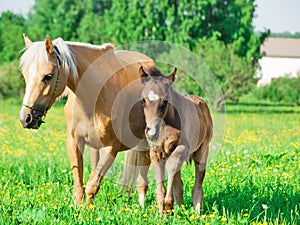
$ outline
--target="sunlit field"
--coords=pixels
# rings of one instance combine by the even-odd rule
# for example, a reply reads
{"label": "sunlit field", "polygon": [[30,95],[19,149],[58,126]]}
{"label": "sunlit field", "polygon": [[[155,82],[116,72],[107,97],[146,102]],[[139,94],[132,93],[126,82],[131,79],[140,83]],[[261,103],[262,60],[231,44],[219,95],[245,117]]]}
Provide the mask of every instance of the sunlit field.
{"label": "sunlit field", "polygon": [[[145,208],[140,208],[138,204],[138,197],[135,190],[130,200],[126,193],[120,193],[119,181],[123,170],[110,174],[104,179],[94,204],[88,208],[84,205],[74,205],[72,197],[72,175],[65,143],[66,138],[63,111],[63,106],[58,104],[50,110],[42,127],[38,130],[24,130],[18,120],[19,105],[14,102],[2,101],[0,105],[0,147],[1,151],[0,174],[0,224],[176,224],[300,224],[300,169],[299,136],[300,118],[299,113],[288,111],[277,113],[275,108],[270,113],[258,112],[249,112],[245,113],[235,110],[229,111],[226,115],[226,133],[221,147],[216,155],[210,158],[204,183],[205,198],[202,210],[200,215],[195,214],[192,205],[191,191],[194,179],[194,167],[186,163],[182,170],[182,178],[184,182],[184,198],[182,207],[176,206],[172,215],[158,216],[155,198],[155,186],[152,180],[148,193]],[[85,180],[87,180],[90,169],[88,153],[88,148],[84,156],[85,162]],[[117,159],[116,165],[122,163],[122,154]]]}

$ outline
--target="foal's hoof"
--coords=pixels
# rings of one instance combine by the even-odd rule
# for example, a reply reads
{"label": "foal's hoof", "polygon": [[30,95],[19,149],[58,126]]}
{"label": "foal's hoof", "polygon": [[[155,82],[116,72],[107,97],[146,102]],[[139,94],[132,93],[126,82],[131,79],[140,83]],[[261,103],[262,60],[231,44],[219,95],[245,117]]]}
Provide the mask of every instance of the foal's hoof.
{"label": "foal's hoof", "polygon": [[94,200],[94,196],[92,195],[87,195],[86,198],[86,205],[88,209],[92,208],[90,207],[93,206]]}
{"label": "foal's hoof", "polygon": [[174,215],[174,211],[170,209],[167,209],[163,211],[164,214],[169,215]]}

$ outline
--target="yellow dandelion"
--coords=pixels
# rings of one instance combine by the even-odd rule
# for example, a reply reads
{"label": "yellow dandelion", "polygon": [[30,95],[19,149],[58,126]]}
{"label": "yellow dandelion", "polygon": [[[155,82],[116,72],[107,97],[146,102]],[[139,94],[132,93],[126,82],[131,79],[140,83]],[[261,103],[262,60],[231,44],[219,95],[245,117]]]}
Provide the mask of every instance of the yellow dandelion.
{"label": "yellow dandelion", "polygon": [[250,214],[246,213],[242,215],[245,217],[249,217],[247,216]]}
{"label": "yellow dandelion", "polygon": [[215,217],[215,214],[213,213],[207,216],[211,219]]}
{"label": "yellow dandelion", "polygon": [[91,199],[93,196],[92,195],[88,195],[87,198]]}
{"label": "yellow dandelion", "polygon": [[221,222],[226,222],[227,220],[227,218],[223,216],[222,215]]}
{"label": "yellow dandelion", "polygon": [[92,204],[90,204],[89,207],[90,210],[94,209],[94,205]]}
{"label": "yellow dandelion", "polygon": [[52,189],[49,189],[47,192],[48,195],[51,195],[52,191]]}
{"label": "yellow dandelion", "polygon": [[99,217],[98,218],[97,217],[95,221],[98,222],[102,219]]}
{"label": "yellow dandelion", "polygon": [[148,216],[145,212],[142,216],[145,218]]}
{"label": "yellow dandelion", "polygon": [[189,218],[191,220],[193,220],[197,217],[195,215],[191,215]]}

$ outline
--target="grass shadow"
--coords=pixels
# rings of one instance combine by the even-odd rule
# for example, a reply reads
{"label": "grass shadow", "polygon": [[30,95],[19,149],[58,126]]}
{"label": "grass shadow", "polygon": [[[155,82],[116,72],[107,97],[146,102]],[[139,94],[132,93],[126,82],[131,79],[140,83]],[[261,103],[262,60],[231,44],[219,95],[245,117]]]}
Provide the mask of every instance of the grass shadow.
{"label": "grass shadow", "polygon": [[299,224],[300,221],[299,216],[300,196],[299,192],[288,193],[285,187],[279,185],[276,189],[268,186],[262,189],[259,189],[253,185],[249,184],[248,186],[232,186],[224,189],[216,195],[210,197],[207,192],[207,197],[205,197],[203,209],[203,213],[210,213],[217,207],[218,212],[224,212],[224,209],[228,215],[237,217],[242,214],[246,217],[248,222],[267,221],[277,221],[281,223]]}

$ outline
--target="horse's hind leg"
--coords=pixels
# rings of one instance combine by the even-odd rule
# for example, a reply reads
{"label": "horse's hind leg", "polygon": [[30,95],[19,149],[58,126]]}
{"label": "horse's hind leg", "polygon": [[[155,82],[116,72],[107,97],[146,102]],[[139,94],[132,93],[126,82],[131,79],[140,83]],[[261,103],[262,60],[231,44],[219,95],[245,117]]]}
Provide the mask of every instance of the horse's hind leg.
{"label": "horse's hind leg", "polygon": [[150,157],[150,151],[145,149],[147,148],[147,147],[145,142],[143,142],[138,145],[138,150],[137,152],[136,150],[137,158],[136,164],[138,173],[137,176],[137,187],[139,198],[139,203],[141,207],[144,207],[144,205],[147,189],[148,191],[148,172],[150,165],[151,162]]}
{"label": "horse's hind leg", "polygon": [[74,184],[73,185],[73,197],[76,204],[80,204],[82,201],[84,196],[83,177],[83,158],[82,156],[84,148],[84,145],[77,142],[68,131],[67,136],[67,147],[71,166],[73,177]]}
{"label": "horse's hind leg", "polygon": [[117,154],[117,151],[114,151],[112,147],[108,146],[109,147],[102,148],[99,150],[101,155],[96,168],[91,172],[90,177],[87,183],[86,187],[87,203],[86,201],[87,206],[89,206],[98,192],[100,187],[100,184],[105,174],[112,164]]}
{"label": "horse's hind leg", "polygon": [[200,213],[201,208],[204,196],[204,193],[202,185],[205,175],[207,158],[208,156],[208,148],[209,144],[207,143],[203,143],[199,149],[193,154],[193,158],[195,165],[195,183],[192,192],[193,204],[196,212]]}

